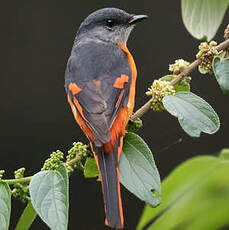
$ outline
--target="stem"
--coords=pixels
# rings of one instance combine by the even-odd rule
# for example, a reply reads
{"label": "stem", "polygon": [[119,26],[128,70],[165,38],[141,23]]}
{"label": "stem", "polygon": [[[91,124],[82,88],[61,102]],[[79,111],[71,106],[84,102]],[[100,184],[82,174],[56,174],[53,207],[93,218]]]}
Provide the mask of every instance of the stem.
{"label": "stem", "polygon": [[20,217],[20,218],[16,226],[15,230],[23,230],[27,229],[26,230],[30,229],[30,227],[35,219],[37,215],[37,213],[34,209],[32,205],[31,201],[29,201],[21,216]]}
{"label": "stem", "polygon": [[85,157],[81,155],[83,154],[79,154],[75,156],[75,158],[68,162],[64,164],[66,164],[70,166],[72,166],[76,163],[80,162],[80,161]]}
{"label": "stem", "polygon": [[182,78],[183,76],[187,75],[193,71],[201,62],[201,61],[202,60],[198,59],[193,62],[187,67],[175,78],[169,83],[173,86],[179,82]]}
{"label": "stem", "polygon": [[[174,79],[169,83],[174,86],[176,84],[181,80],[183,76],[187,75],[193,71],[201,62],[201,61],[202,60],[198,59],[193,62],[187,67]],[[150,107],[151,103],[151,99],[146,103],[131,116],[131,120],[133,121],[142,116]],[[217,46],[214,48],[218,51],[224,50],[225,48],[229,47],[229,39],[227,39],[227,40],[221,43]]]}
{"label": "stem", "polygon": [[226,40],[218,45],[218,46],[215,47],[216,50],[219,51],[223,50],[229,46],[229,39]]}
{"label": "stem", "polygon": [[150,108],[151,104],[151,100],[150,100],[145,104],[132,115],[131,118],[132,121],[137,120],[135,119],[139,118]]}
{"label": "stem", "polygon": [[[8,184],[9,185],[15,184],[18,183],[27,183],[29,184],[32,178],[32,176],[27,176],[29,177],[26,177],[18,179],[10,179],[0,180]],[[70,166],[74,165],[76,163],[81,161],[81,160],[85,157],[80,154],[76,155],[76,157],[67,163],[64,163]]]}
{"label": "stem", "polygon": [[32,177],[33,176],[28,176],[30,177],[26,177],[18,179],[9,179],[1,180],[4,182],[10,185],[18,183],[29,183],[31,181]]}

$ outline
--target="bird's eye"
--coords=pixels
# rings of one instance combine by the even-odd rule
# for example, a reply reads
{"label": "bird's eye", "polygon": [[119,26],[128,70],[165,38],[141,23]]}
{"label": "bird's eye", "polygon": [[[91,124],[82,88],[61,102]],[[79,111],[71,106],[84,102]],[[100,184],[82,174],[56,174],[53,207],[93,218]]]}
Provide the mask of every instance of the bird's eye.
{"label": "bird's eye", "polygon": [[106,22],[106,26],[110,28],[111,28],[115,25],[115,21],[112,19],[108,19]]}

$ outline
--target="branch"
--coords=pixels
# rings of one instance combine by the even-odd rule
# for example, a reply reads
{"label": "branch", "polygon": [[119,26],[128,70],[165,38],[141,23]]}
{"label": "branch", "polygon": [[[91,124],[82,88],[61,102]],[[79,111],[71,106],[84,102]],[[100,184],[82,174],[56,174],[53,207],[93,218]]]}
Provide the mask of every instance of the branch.
{"label": "branch", "polygon": [[30,177],[25,177],[18,179],[10,179],[0,180],[10,185],[18,183],[29,183],[31,181],[32,177],[33,176],[28,176]]}
{"label": "branch", "polygon": [[[71,160],[65,163],[65,165],[72,166],[73,166],[78,163],[79,163],[84,159],[88,157],[89,153],[88,153],[85,155],[83,155],[79,153],[79,154],[76,155],[75,158],[74,158]],[[78,167],[76,168],[83,169],[79,167],[81,166]]]}
{"label": "branch", "polygon": [[[25,177],[18,179],[10,179],[0,180],[8,184],[9,185],[17,184],[18,183],[25,184],[29,184],[32,178],[32,176],[27,176],[29,177]],[[64,163],[65,165],[72,166],[76,163],[78,163],[82,161],[86,156],[82,156],[82,154],[77,154],[75,158],[70,161],[66,163]]]}
{"label": "branch", "polygon": [[[193,62],[187,67],[174,79],[169,83],[174,86],[176,84],[181,80],[183,76],[187,75],[192,72],[195,68],[197,68],[201,61],[202,60],[198,59]],[[133,121],[140,117],[150,108],[151,104],[151,99],[139,109],[131,116],[131,120]],[[225,48],[229,47],[229,39],[227,39],[227,40],[221,43],[217,46],[214,48],[218,51],[224,50]]]}

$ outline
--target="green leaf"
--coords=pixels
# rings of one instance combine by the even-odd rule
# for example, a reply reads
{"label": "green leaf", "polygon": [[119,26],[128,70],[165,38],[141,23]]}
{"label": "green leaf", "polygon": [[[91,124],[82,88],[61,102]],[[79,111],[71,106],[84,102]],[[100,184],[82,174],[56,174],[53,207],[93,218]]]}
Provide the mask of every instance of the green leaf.
{"label": "green leaf", "polygon": [[88,157],[86,160],[84,167],[84,174],[85,178],[92,178],[97,177],[99,176],[99,172],[94,158]]}
{"label": "green leaf", "polygon": [[218,116],[211,106],[204,100],[196,95],[190,92],[179,92],[172,96],[165,96],[163,99],[163,104],[165,108],[169,113],[178,118],[180,124],[184,131],[191,136],[195,137],[199,137],[202,132],[210,134],[217,132],[220,126],[220,122]]}
{"label": "green leaf", "polygon": [[223,92],[224,93],[228,94],[229,92],[229,58],[224,59],[217,56],[213,60],[213,70],[217,81],[221,88]]}
{"label": "green leaf", "polygon": [[204,39],[210,41],[215,35],[223,19],[223,18],[228,6],[228,0],[183,0],[181,1],[182,13],[182,17],[184,24],[186,28],[192,36],[198,39]]}
{"label": "green leaf", "polygon": [[220,158],[225,161],[229,161],[229,148],[224,148],[226,149],[222,149],[222,151],[220,153]]}
{"label": "green leaf", "polygon": [[37,215],[37,214],[33,207],[31,202],[29,202],[23,212],[18,222],[15,230],[28,230],[32,224],[35,219]]}
{"label": "green leaf", "polygon": [[[185,91],[189,92],[190,90],[190,85],[189,83],[183,84],[180,82],[178,82],[174,87],[175,91],[177,92],[181,92]],[[162,77],[161,76],[160,80],[171,82],[174,78],[174,76],[172,75],[166,75]]]}
{"label": "green leaf", "polygon": [[174,78],[174,77],[171,73],[170,75],[166,75],[160,78],[159,80],[171,82]]}
{"label": "green leaf", "polygon": [[228,201],[229,203],[229,177],[225,176],[229,174],[229,162],[222,161],[220,158],[209,156],[198,156],[183,163],[174,170],[162,183],[162,204],[158,207],[156,209],[146,206],[137,228],[138,230],[143,229],[147,225],[147,230],[159,230],[180,229],[184,230],[209,229],[220,229],[224,226],[228,226],[229,222],[228,214],[229,210]]}
{"label": "green leaf", "polygon": [[144,141],[137,135],[133,133],[128,132],[125,137],[124,142],[123,148],[123,152],[120,157],[119,169],[120,173],[120,181],[126,188],[140,199],[146,202],[155,207],[160,203],[161,199],[153,192],[155,191],[159,194],[161,194],[161,190],[160,177],[157,169],[155,164],[153,156],[150,150]]}
{"label": "green leaf", "polygon": [[188,84],[184,85],[180,84],[176,84],[174,87],[175,91],[178,92],[190,92],[190,85]]}
{"label": "green leaf", "polygon": [[52,171],[51,170],[47,171],[42,171],[38,173],[33,176],[29,186],[30,194],[32,203],[34,208],[42,220],[53,230],[67,230],[68,220],[69,196],[69,187],[68,176],[67,171],[64,165],[61,165],[58,170]]}
{"label": "green leaf", "polygon": [[10,217],[11,209],[11,191],[7,183],[0,181],[0,229],[3,230],[8,230]]}

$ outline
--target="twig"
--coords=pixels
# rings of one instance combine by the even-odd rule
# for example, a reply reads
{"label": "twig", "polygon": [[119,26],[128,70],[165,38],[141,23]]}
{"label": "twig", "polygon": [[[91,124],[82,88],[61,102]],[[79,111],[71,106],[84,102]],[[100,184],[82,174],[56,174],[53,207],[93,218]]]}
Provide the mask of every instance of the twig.
{"label": "twig", "polygon": [[89,155],[89,153],[85,154],[87,155],[78,154],[75,156],[76,157],[71,160],[65,163],[65,165],[72,166],[73,166],[77,163],[79,163]]}
{"label": "twig", "polygon": [[[18,183],[25,184],[29,184],[32,178],[32,176],[27,176],[29,177],[25,177],[18,179],[8,179],[0,180],[10,185],[12,185]],[[82,156],[81,154],[77,154],[79,155],[76,155],[76,157],[70,161],[66,163],[63,163],[66,165],[73,166],[74,164],[79,162],[83,160],[82,159],[86,156]]]}
{"label": "twig", "polygon": [[151,104],[151,100],[150,100],[146,103],[132,115],[131,118],[132,121],[137,120],[135,119],[139,118],[150,108]]}
{"label": "twig", "polygon": [[33,176],[28,176],[30,177],[26,177],[18,179],[10,179],[0,180],[4,182],[5,182],[10,185],[18,183],[29,183],[31,181],[32,177]]}
{"label": "twig", "polygon": [[[174,86],[176,84],[181,80],[183,76],[187,75],[193,71],[201,62],[201,61],[202,60],[198,59],[193,62],[187,67],[175,78],[169,83]],[[151,104],[151,99],[139,109],[131,116],[131,120],[133,121],[140,117],[150,108]],[[218,51],[224,50],[225,48],[229,47],[229,39],[227,39],[227,40],[221,43],[217,46],[214,48]]]}

